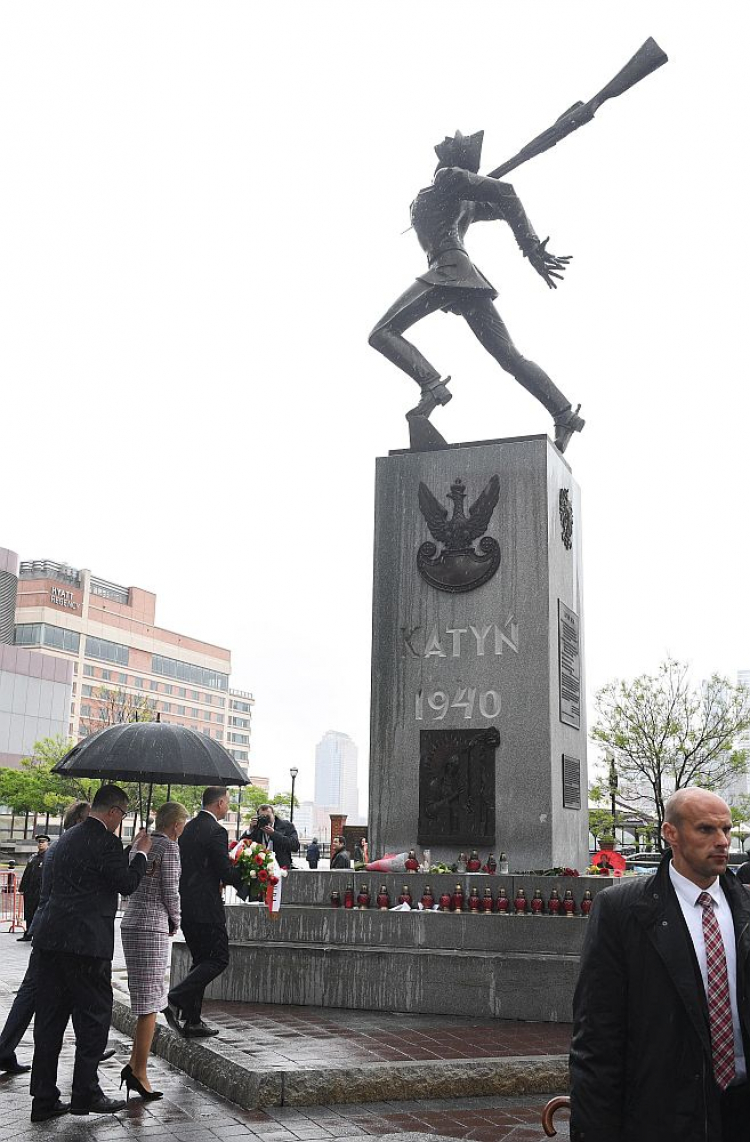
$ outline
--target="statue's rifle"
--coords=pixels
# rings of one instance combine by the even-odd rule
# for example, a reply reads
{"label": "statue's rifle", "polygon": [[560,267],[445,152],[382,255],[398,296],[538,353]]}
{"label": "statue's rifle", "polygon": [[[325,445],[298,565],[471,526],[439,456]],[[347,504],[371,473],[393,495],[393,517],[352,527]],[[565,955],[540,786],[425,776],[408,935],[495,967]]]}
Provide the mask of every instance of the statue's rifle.
{"label": "statue's rifle", "polygon": [[512,158],[490,172],[489,177],[500,178],[530,159],[554,146],[565,137],[593,119],[596,112],[603,103],[625,92],[669,60],[653,38],[649,38],[616,76],[598,93],[586,103],[578,102],[561,115],[553,125],[534,139]]}

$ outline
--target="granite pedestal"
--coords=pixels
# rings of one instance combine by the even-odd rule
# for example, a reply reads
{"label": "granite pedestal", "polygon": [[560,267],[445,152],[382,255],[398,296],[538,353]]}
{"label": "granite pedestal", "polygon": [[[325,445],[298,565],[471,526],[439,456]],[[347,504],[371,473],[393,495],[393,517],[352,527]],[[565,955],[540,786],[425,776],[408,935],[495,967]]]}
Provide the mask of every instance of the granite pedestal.
{"label": "granite pedestal", "polygon": [[[581,512],[579,491],[566,461],[545,435],[453,446],[429,452],[396,452],[377,461],[376,480],[370,779],[370,852],[376,854],[428,847],[434,860],[454,861],[459,850],[506,851],[511,872],[567,865],[582,870],[588,865],[586,734],[582,645]],[[458,556],[435,536],[435,502],[449,522],[457,499],[473,536]],[[484,531],[472,527],[494,497],[496,501]]]}
{"label": "granite pedestal", "polygon": [[[227,908],[230,966],[206,991],[208,999],[484,1017],[550,1022],[569,1021],[582,944],[589,920],[582,916],[524,916],[491,914],[381,911],[376,908],[352,911],[329,906],[333,887],[343,894],[346,883],[367,884],[373,904],[380,886],[384,884],[394,904],[406,880],[416,904],[428,882],[436,899],[460,882],[466,898],[475,883],[481,896],[489,885],[495,898],[503,887],[512,901],[521,887],[530,899],[538,887],[547,901],[553,888],[562,896],[572,888],[577,910],[586,890],[594,894],[613,883],[607,878],[570,878],[383,874],[295,871],[285,880],[281,912],[275,920],[259,905],[235,905]],[[191,961],[186,946],[178,939],[172,949],[172,982],[183,978]]]}

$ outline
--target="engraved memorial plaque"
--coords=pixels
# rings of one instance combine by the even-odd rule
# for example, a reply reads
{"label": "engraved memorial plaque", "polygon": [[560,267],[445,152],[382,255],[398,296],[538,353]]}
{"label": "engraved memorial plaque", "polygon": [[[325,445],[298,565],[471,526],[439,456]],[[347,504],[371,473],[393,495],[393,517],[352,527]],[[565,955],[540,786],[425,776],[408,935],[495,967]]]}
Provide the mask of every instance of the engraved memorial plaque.
{"label": "engraved memorial plaque", "polygon": [[491,845],[495,838],[495,752],[500,742],[500,734],[494,726],[484,730],[459,729],[420,730],[420,747],[418,843],[422,845]]}
{"label": "engraved memorial plaque", "polygon": [[579,626],[579,617],[559,599],[558,602],[559,687],[559,713],[560,721],[580,731],[581,711],[581,672]]}
{"label": "engraved memorial plaque", "polygon": [[581,810],[581,764],[580,759],[564,753],[562,757],[563,775],[563,808]]}

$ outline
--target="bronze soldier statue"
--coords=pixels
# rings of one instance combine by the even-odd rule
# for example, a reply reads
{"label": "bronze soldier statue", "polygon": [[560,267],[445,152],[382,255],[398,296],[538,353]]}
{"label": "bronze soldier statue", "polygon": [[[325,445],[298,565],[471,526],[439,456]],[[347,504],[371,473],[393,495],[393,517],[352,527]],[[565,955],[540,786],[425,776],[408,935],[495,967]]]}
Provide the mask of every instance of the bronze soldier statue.
{"label": "bronze soldier statue", "polygon": [[[411,223],[428,258],[428,270],[409,287],[379,321],[368,338],[371,345],[415,380],[422,390],[419,402],[407,415],[412,428],[425,425],[434,408],[451,400],[448,383],[403,334],[414,324],[438,308],[462,316],[488,353],[549,411],[554,421],[556,446],[564,452],[573,434],[585,426],[573,405],[540,367],[520,354],[493,303],[498,292],[471,261],[463,243],[466,232],[474,221],[500,220],[509,223],[522,253],[551,289],[561,280],[571,258],[554,256],[547,249],[547,239],[540,242],[512,186],[499,180],[513,169],[550,148],[591,120],[603,103],[622,94],[665,63],[668,57],[650,37],[614,78],[590,100],[574,104],[512,158],[483,177],[478,174],[484,132],[463,136],[460,131],[434,147],[439,160],[432,185],[420,191],[411,207]],[[431,439],[441,438],[430,428]]]}
{"label": "bronze soldier statue", "polygon": [[582,429],[585,423],[569,400],[538,365],[524,357],[516,348],[501,317],[493,303],[498,292],[472,262],[464,246],[464,237],[472,222],[497,220],[509,223],[521,251],[550,288],[555,288],[571,258],[553,256],[536,234],[512,185],[497,179],[478,175],[483,137],[482,131],[467,137],[458,132],[434,147],[439,160],[432,185],[420,191],[411,207],[411,222],[428,260],[428,271],[404,292],[373,329],[368,342],[421,385],[421,399],[406,417],[428,417],[437,406],[446,404],[452,396],[438,372],[403,334],[410,326],[437,309],[461,315],[485,349],[554,416],[556,446],[563,452],[573,433]]}

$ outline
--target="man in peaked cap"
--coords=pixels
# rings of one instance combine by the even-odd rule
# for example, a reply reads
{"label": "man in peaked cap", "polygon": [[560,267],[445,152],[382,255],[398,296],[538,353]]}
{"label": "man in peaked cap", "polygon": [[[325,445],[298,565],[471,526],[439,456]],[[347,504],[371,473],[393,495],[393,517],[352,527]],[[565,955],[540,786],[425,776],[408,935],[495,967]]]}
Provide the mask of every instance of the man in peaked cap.
{"label": "man in peaked cap", "polygon": [[407,417],[428,417],[437,406],[446,404],[452,396],[440,374],[403,335],[408,328],[438,308],[462,316],[485,349],[554,417],[556,447],[564,451],[573,433],[585,426],[577,410],[539,366],[522,356],[513,343],[503,321],[493,303],[498,292],[470,260],[463,241],[469,226],[476,221],[503,220],[510,225],[521,251],[550,288],[556,288],[570,259],[552,255],[536,234],[512,186],[497,179],[478,175],[483,137],[481,131],[467,137],[458,132],[434,147],[439,160],[432,186],[420,190],[411,207],[411,223],[428,258],[428,272],[419,276],[377,323],[368,342],[420,385],[420,401]]}

